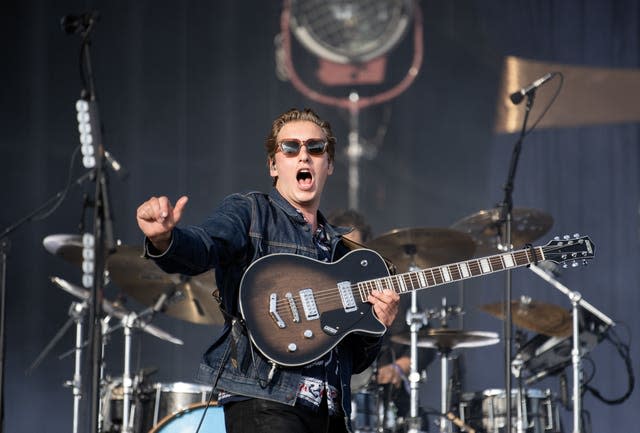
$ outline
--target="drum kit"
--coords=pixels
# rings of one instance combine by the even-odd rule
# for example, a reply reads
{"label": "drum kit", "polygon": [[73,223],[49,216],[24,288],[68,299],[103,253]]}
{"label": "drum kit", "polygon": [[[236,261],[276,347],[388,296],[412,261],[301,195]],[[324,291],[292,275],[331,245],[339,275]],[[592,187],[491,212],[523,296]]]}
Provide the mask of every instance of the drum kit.
{"label": "drum kit", "polygon": [[[182,344],[181,340],[151,324],[155,314],[161,312],[178,319],[197,324],[222,324],[224,320],[211,294],[216,285],[212,272],[193,277],[165,274],[152,261],[141,258],[141,248],[121,245],[107,259],[105,277],[148,308],[138,313],[126,309],[118,302],[103,300],[103,333],[107,335],[117,329],[125,329],[125,368],[122,376],[113,378],[104,373],[101,382],[100,417],[99,424],[102,432],[163,433],[194,431],[201,421],[213,432],[224,431],[222,410],[216,404],[209,387],[186,383],[147,383],[148,371],[131,376],[129,357],[131,331],[137,329],[173,344]],[[505,407],[505,391],[500,389],[461,393],[458,397],[459,407],[453,407],[448,365],[452,352],[497,344],[501,340],[496,333],[461,329],[449,327],[450,318],[463,313],[461,307],[447,306],[444,299],[442,307],[427,311],[419,311],[414,290],[411,305],[406,315],[407,332],[390,336],[393,343],[409,347],[411,352],[411,369],[405,380],[410,409],[400,417],[393,400],[383,396],[385,388],[377,384],[376,364],[352,380],[352,422],[356,432],[420,432],[430,430],[419,401],[419,388],[425,376],[418,370],[418,348],[434,348],[440,357],[441,406],[434,423],[440,432],[483,430],[490,433],[498,433],[504,431]],[[402,273],[469,259],[476,253],[496,253],[522,247],[546,233],[551,228],[552,218],[543,212],[532,209],[513,209],[512,246],[504,245],[498,208],[476,213],[455,223],[451,228],[420,228],[396,229],[368,242],[365,246],[378,252]],[[516,359],[522,377],[528,372],[530,380],[566,364],[566,358],[537,360],[540,345],[552,346],[548,339],[563,341],[571,332],[571,313],[559,307],[524,298],[511,304],[513,322],[517,327],[540,334],[522,347]],[[520,426],[513,433],[560,432],[558,410],[553,393],[522,387],[511,391],[517,406],[512,412],[513,426]],[[82,319],[90,299],[90,291],[53,276],[52,282],[78,299],[70,310],[70,323],[76,322],[76,369],[73,381],[68,382],[74,393],[74,425],[77,425],[77,406],[81,395],[80,356],[82,348]],[[43,240],[46,251],[81,267],[83,250],[81,237],[73,235],[50,235]],[[503,318],[503,303],[481,305],[481,310],[497,318]],[[439,327],[426,327],[432,320],[439,320]],[[119,324],[108,326],[111,319],[117,319]]]}
{"label": "drum kit", "polygon": [[[113,376],[106,374],[103,359],[100,384],[99,431],[106,433],[176,433],[184,431],[194,431],[202,420],[201,431],[224,432],[223,412],[211,394],[211,387],[182,382],[164,383],[149,383],[148,378],[152,372],[143,370],[135,375],[131,375],[130,356],[132,331],[139,330],[169,343],[183,345],[181,340],[151,323],[158,312],[191,323],[221,325],[224,320],[212,295],[216,285],[212,271],[193,277],[171,275],[161,271],[152,261],[141,258],[141,247],[119,245],[116,250],[107,260],[105,276],[107,283],[112,281],[128,295],[149,308],[136,313],[124,307],[121,302],[102,299],[102,309],[105,315],[101,322],[103,335],[107,336],[120,329],[124,329],[124,370],[122,375]],[[74,401],[74,432],[78,431],[79,403],[82,394],[81,365],[81,356],[84,345],[83,336],[83,321],[91,296],[89,290],[75,285],[59,277],[52,277],[50,281],[80,301],[73,302],[69,312],[70,320],[32,365],[31,369],[36,367],[56,341],[71,323],[76,323],[75,371],[73,380],[65,384],[73,389]],[[55,234],[47,237],[42,241],[46,250],[72,264],[81,266],[83,259],[82,239],[79,235]],[[103,358],[108,342],[106,337],[102,350]]]}
{"label": "drum kit", "polygon": [[[491,433],[504,433],[506,413],[504,389],[492,389],[476,392],[462,392],[454,399],[448,367],[453,352],[497,344],[501,340],[494,332],[474,331],[448,327],[450,319],[464,312],[461,307],[447,306],[444,298],[442,307],[423,312],[418,310],[414,290],[412,304],[406,318],[409,331],[391,336],[391,342],[411,347],[411,370],[409,376],[411,409],[405,418],[399,417],[392,404],[379,395],[385,390],[372,380],[363,388],[360,384],[355,388],[352,421],[357,432],[421,432],[430,430],[420,410],[418,387],[425,376],[417,370],[418,348],[436,349],[440,360],[440,410],[430,410],[436,417],[433,423],[439,432],[465,431],[469,432],[484,431]],[[408,272],[457,262],[477,256],[497,254],[520,248],[544,235],[551,227],[553,220],[551,216],[539,210],[527,208],[515,208],[512,215],[511,245],[506,245],[499,208],[480,211],[455,223],[449,228],[418,228],[396,229],[368,242],[366,246],[378,252],[396,267],[397,272]],[[521,348],[514,362],[522,376],[528,373],[530,379],[541,375],[532,369],[539,364],[536,350],[543,343],[549,344],[549,339],[565,341],[571,333],[571,312],[557,306],[524,298],[512,303],[513,324],[518,328],[537,333],[531,342]],[[554,393],[525,387],[521,381],[517,388],[512,390],[512,432],[543,433],[560,431],[559,413]],[[480,310],[504,320],[503,303],[495,303],[480,306]],[[540,369],[547,373],[567,366],[564,358],[546,363]],[[439,320],[439,327],[425,327],[429,321]],[[456,400],[458,407],[452,405]]]}

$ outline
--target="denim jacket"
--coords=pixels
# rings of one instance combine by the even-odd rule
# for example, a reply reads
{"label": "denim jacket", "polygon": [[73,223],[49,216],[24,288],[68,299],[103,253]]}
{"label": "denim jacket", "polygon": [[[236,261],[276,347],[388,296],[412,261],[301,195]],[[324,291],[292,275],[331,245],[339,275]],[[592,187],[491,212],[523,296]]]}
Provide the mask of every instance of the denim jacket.
{"label": "denim jacket", "polygon": [[[269,195],[256,192],[231,195],[224,199],[212,216],[199,226],[174,229],[170,247],[164,254],[152,257],[165,272],[195,275],[214,268],[222,306],[228,315],[220,334],[204,354],[197,377],[200,382],[214,385],[217,389],[244,396],[271,400],[291,405],[295,404],[302,368],[275,366],[252,345],[239,317],[237,297],[240,281],[246,268],[256,259],[272,253],[288,253],[317,258],[317,250],[312,238],[311,227],[299,212],[274,189]],[[361,372],[371,364],[380,350],[381,338],[350,334],[337,347],[340,372],[342,403],[346,425],[350,427],[351,398],[350,381],[352,373]],[[323,224],[330,241],[332,260],[337,260],[349,251],[340,238],[350,230],[329,225],[320,213],[319,222]],[[151,246],[147,242],[147,256]]]}

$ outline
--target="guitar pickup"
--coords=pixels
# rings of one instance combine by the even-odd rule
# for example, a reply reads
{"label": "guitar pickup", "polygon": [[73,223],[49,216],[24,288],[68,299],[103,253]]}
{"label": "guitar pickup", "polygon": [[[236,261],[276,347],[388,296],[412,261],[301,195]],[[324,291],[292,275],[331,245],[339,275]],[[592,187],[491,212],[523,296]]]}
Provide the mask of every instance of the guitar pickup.
{"label": "guitar pickup", "polygon": [[312,289],[308,288],[300,290],[300,296],[305,316],[307,320],[312,320],[319,319],[319,314]]}
{"label": "guitar pickup", "polygon": [[358,309],[355,300],[351,286],[351,281],[343,281],[338,283],[338,287],[340,295],[344,310],[347,313],[355,311]]}
{"label": "guitar pickup", "polygon": [[292,294],[288,291],[285,295],[289,303],[289,305],[293,318],[293,320],[296,324],[300,322],[300,317],[299,312]]}
{"label": "guitar pickup", "polygon": [[269,306],[269,313],[279,328],[284,328],[287,326],[286,325],[277,311],[277,294],[273,293],[270,295]]}

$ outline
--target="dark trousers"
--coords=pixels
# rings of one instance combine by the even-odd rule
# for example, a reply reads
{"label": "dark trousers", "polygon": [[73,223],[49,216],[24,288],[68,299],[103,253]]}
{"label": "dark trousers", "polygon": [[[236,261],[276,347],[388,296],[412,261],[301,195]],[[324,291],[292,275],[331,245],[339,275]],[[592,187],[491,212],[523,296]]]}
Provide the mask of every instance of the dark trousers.
{"label": "dark trousers", "polygon": [[263,432],[267,433],[278,432],[307,433],[322,433],[347,432],[343,417],[329,416],[325,400],[317,413],[309,408],[298,406],[292,406],[267,400],[255,399],[242,401],[229,403],[224,405],[225,423],[226,433],[254,433]]}

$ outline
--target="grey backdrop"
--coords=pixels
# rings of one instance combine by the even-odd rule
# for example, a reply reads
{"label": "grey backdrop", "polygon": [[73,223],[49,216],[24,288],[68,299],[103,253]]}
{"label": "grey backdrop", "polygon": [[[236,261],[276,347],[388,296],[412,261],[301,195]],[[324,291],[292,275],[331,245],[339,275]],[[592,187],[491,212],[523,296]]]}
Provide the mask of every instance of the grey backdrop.
{"label": "grey backdrop", "polygon": [[[5,1],[1,29],[2,75],[0,139],[2,179],[0,229],[10,226],[64,187],[72,152],[78,143],[74,105],[81,88],[78,67],[79,37],[62,34],[58,21],[64,15],[96,8],[102,14],[93,37],[92,58],[106,146],[131,173],[126,181],[112,175],[110,183],[117,237],[130,246],[142,243],[133,215],[138,204],[151,195],[191,196],[184,223],[200,222],[225,195],[238,190],[270,188],[262,147],[271,119],[292,106],[312,106],[332,122],[340,144],[338,162],[322,206],[325,211],[347,207],[347,168],[342,150],[347,142],[348,122],[344,111],[311,102],[275,74],[274,36],[279,32],[280,1],[216,1]],[[492,127],[498,88],[502,58],[507,55],[568,64],[618,68],[639,68],[640,12],[637,0],[491,0],[422,0],[425,51],[423,67],[413,86],[390,103],[361,111],[361,135],[381,141],[377,156],[362,163],[360,207],[378,235],[399,227],[446,227],[459,219],[500,202],[515,136],[493,134]],[[556,234],[580,232],[591,236],[598,248],[591,266],[562,273],[561,280],[619,323],[618,333],[627,341],[638,328],[639,186],[638,124],[535,130],[525,141],[515,183],[514,206],[538,208],[554,216],[554,226],[541,245]],[[79,285],[81,270],[44,251],[41,239],[53,233],[76,233],[81,219],[83,190],[92,194],[92,185],[72,189],[60,207],[46,220],[29,222],[10,235],[6,287],[5,427],[8,432],[62,432],[71,430],[72,394],[62,383],[72,378],[73,357],[58,358],[73,347],[73,329],[69,329],[38,368],[27,376],[27,368],[68,319],[67,311],[74,298],[48,281],[53,274]],[[146,335],[135,335],[134,368],[156,367],[155,382],[192,382],[200,355],[218,329],[160,316],[154,323],[185,341],[182,348]],[[421,295],[423,306],[436,307],[445,296],[450,304],[465,303],[464,329],[501,332],[501,322],[477,309],[482,304],[501,301],[505,277],[493,276],[454,286],[443,286]],[[501,345],[463,351],[465,392],[504,387]],[[592,351],[584,369],[595,374],[591,384],[610,399],[625,394],[628,379],[623,361],[610,343],[603,342]],[[587,393],[583,401],[595,432],[637,431],[636,411],[640,403],[637,392],[621,405],[606,405]],[[513,272],[514,296],[523,295],[569,308],[567,299],[526,269]],[[403,74],[413,45],[407,37],[390,56],[387,87]],[[112,376],[122,375],[123,337],[116,331],[107,345],[106,370]],[[422,405],[439,406],[439,366],[434,362],[421,389]],[[303,77],[313,83],[315,59],[298,46],[296,64]],[[557,379],[547,379],[533,386],[557,392]],[[108,299],[127,295],[112,284],[105,290]],[[637,373],[640,353],[632,344],[632,360]],[[566,431],[571,430],[571,413],[562,411]],[[144,307],[129,298],[125,305],[138,311]],[[349,88],[324,89],[342,97]],[[381,90],[374,86],[357,89],[364,94]],[[74,177],[83,171],[75,164]]]}

